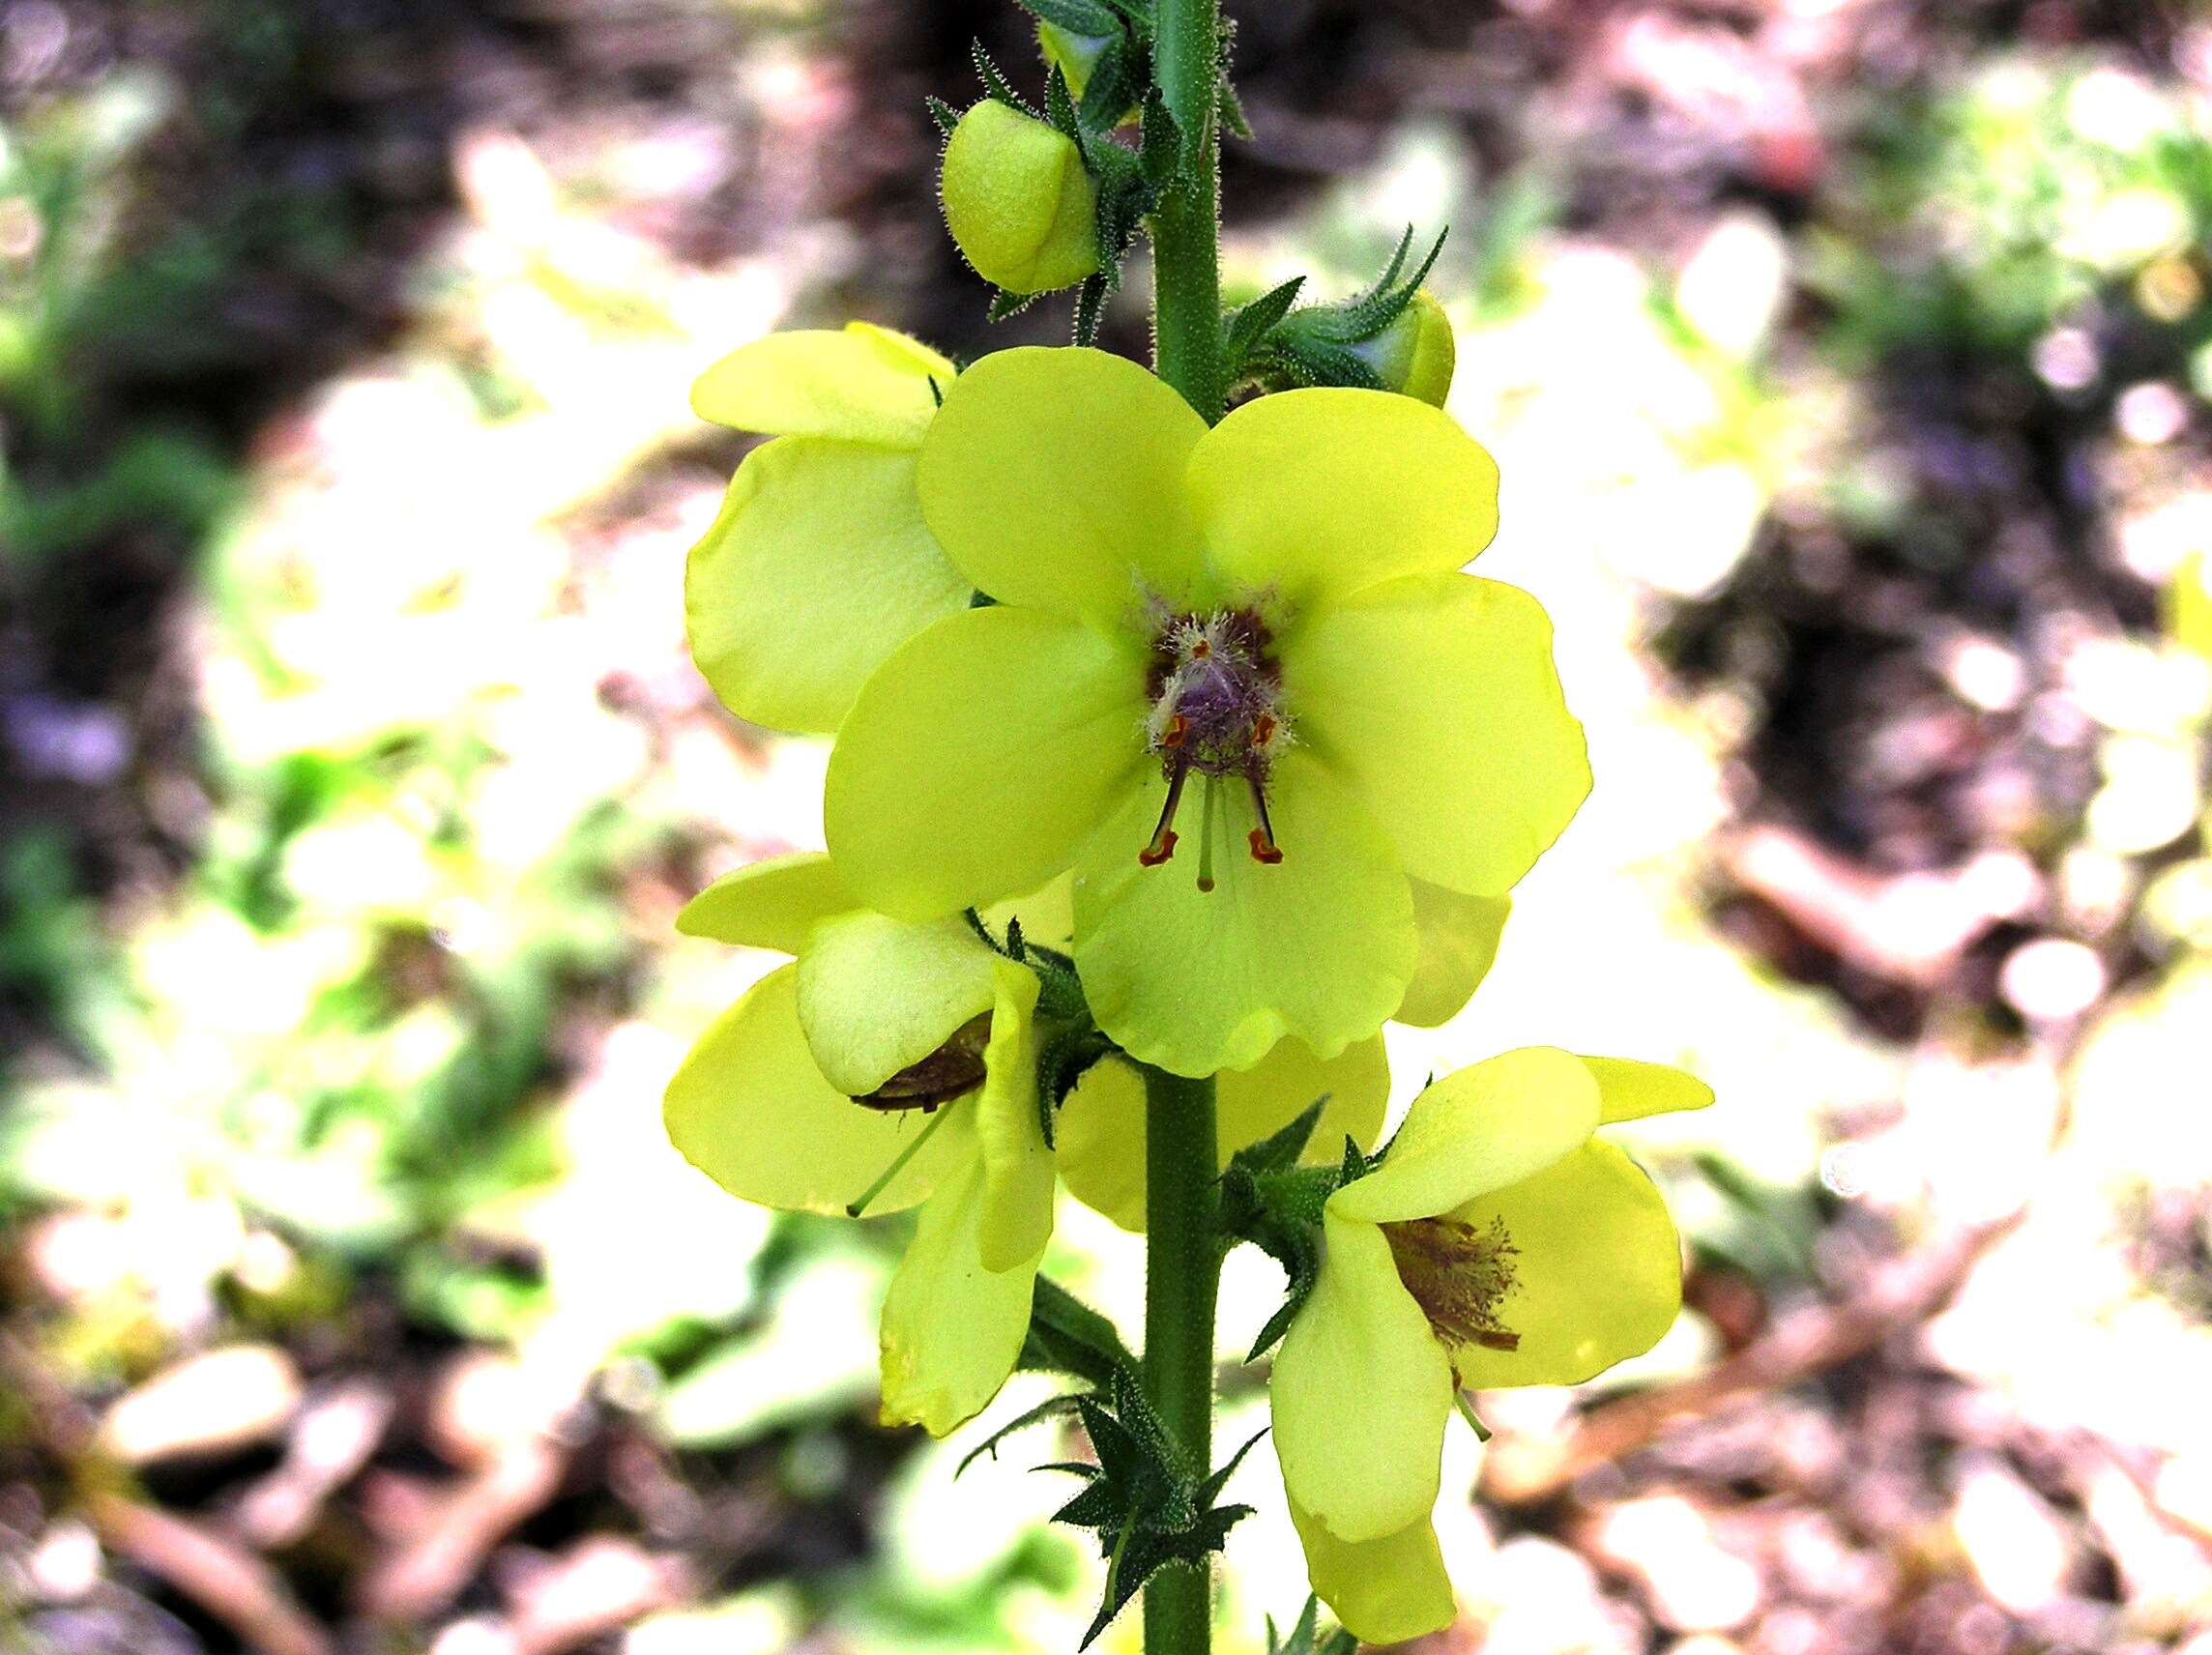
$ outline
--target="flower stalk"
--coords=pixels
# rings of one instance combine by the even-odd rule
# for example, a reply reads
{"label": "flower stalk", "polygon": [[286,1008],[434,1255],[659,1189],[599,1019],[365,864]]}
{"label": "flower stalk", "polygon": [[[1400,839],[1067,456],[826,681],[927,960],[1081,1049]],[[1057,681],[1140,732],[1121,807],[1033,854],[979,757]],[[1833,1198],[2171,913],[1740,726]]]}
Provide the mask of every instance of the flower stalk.
{"label": "flower stalk", "polygon": [[[1203,1475],[1210,1464],[1213,1331],[1221,1249],[1215,1222],[1215,1081],[1145,1070],[1147,1104],[1147,1280],[1144,1375],[1153,1408],[1184,1464]],[[1210,1636],[1210,1571],[1202,1566],[1173,1565],[1159,1569],[1143,1592],[1146,1655],[1206,1655]]]}
{"label": "flower stalk", "polygon": [[[1211,1463],[1213,1329],[1221,1251],[1215,1225],[1215,1083],[1147,1068],[1147,1298],[1144,1364],[1147,1388],[1171,1441],[1202,1475]],[[1159,13],[1159,70],[1165,104],[1184,117],[1202,110],[1198,132],[1179,132],[1186,160],[1154,211],[1153,227],[1155,370],[1211,425],[1224,418],[1226,399],[1218,267],[1219,145],[1215,110],[1219,95],[1219,0],[1162,0]],[[1203,1655],[1211,1646],[1210,1572],[1207,1567],[1174,1566],[1160,1569],[1144,1590],[1144,1644],[1147,1655]]]}
{"label": "flower stalk", "polygon": [[1167,107],[1187,122],[1196,115],[1200,131],[1179,133],[1187,161],[1160,201],[1153,218],[1155,367],[1160,378],[1176,389],[1209,424],[1222,420],[1226,405],[1218,263],[1219,195],[1219,135],[1215,110],[1219,96],[1219,0],[1160,0],[1158,68]]}

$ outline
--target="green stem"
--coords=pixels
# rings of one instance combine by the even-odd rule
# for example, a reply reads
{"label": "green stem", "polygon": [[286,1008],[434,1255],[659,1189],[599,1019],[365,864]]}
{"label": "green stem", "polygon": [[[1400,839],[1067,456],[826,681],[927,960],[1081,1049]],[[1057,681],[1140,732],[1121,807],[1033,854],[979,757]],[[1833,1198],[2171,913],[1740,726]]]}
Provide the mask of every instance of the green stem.
{"label": "green stem", "polygon": [[[1215,1230],[1215,1083],[1146,1069],[1148,1263],[1144,1371],[1150,1397],[1167,1434],[1198,1476],[1210,1470],[1214,1315],[1221,1256]],[[1219,0],[1158,0],[1155,72],[1171,108],[1199,114],[1180,179],[1165,192],[1153,215],[1155,369],[1210,424],[1225,414],[1218,261],[1219,162],[1215,109],[1218,94]],[[1210,1570],[1173,1564],[1156,1572],[1144,1589],[1145,1655],[1207,1655],[1211,1643]]]}
{"label": "green stem", "polygon": [[1219,198],[1219,143],[1214,110],[1218,95],[1219,0],[1159,0],[1155,71],[1173,107],[1203,112],[1202,131],[1195,138],[1198,163],[1195,177],[1183,176],[1165,192],[1153,215],[1155,368],[1211,424],[1225,412],[1218,262]]}
{"label": "green stem", "polygon": [[[1197,1475],[1210,1470],[1215,1303],[1221,1256],[1215,1232],[1216,1172],[1215,1084],[1211,1078],[1193,1080],[1147,1068],[1148,1261],[1144,1367],[1148,1391],[1166,1431]],[[1210,1574],[1207,1569],[1171,1565],[1154,1574],[1144,1592],[1145,1655],[1206,1655],[1210,1640]]]}

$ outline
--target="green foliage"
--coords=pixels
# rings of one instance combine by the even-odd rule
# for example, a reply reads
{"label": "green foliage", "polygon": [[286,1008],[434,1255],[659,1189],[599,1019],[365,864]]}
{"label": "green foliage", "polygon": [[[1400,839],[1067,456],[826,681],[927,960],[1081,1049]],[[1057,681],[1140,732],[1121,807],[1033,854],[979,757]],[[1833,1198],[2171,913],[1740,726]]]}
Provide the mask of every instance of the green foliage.
{"label": "green foliage", "polygon": [[1844,233],[1817,239],[1808,280],[1839,308],[1833,342],[1852,358],[1914,345],[2020,353],[2061,318],[2162,258],[2186,257],[2212,236],[2212,165],[2183,105],[2112,66],[2019,58],[1994,60],[1964,83],[1883,103],[1875,110],[1868,137],[1870,161],[1844,206]]}

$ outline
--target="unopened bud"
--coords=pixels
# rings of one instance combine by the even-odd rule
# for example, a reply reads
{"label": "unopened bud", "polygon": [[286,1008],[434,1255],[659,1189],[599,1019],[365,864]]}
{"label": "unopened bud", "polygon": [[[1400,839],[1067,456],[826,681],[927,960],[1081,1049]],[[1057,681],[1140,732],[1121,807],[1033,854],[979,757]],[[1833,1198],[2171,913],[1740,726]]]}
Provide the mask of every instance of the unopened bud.
{"label": "unopened bud", "polygon": [[1091,75],[1108,49],[1116,44],[1118,37],[1112,34],[1092,35],[1076,33],[1041,19],[1036,26],[1040,50],[1048,65],[1059,69],[1065,80],[1070,96],[1079,102],[1085,94]]}
{"label": "unopened bud", "polygon": [[1098,270],[1094,188],[1075,143],[1052,126],[990,99],[963,115],[946,145],[942,173],[942,195],[952,238],[978,274],[1005,291],[1025,296],[1076,284]]}
{"label": "unopened bud", "polygon": [[1376,372],[1386,388],[1441,408],[1447,397],[1456,365],[1456,346],[1450,323],[1439,302],[1424,288],[1416,291],[1396,317],[1375,336],[1350,346],[1351,351]]}

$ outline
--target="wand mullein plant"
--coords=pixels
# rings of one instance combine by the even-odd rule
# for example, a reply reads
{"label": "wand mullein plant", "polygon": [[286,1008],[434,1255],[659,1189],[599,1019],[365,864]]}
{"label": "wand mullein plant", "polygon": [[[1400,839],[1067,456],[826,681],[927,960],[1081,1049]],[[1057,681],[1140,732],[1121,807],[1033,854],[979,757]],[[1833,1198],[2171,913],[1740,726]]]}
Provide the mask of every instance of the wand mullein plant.
{"label": "wand mullein plant", "polygon": [[[1449,1622],[1454,1603],[1431,1522],[1442,1434],[1470,1388],[1580,1382],[1654,1344],[1679,1309],[1679,1240],[1652,1181],[1598,1131],[1615,1122],[1710,1102],[1703,1085],[1670,1068],[1530,1047],[1431,1083],[1385,1144],[1383,1023],[1441,1024],[1489,972],[1515,886],[1569,822],[1591,785],[1581,728],[1563,704],[1544,611],[1526,592],[1462,572],[1496,531],[1498,473],[1488,453],[1443,413],[1454,341],[1406,241],[1370,290],[1339,303],[1299,305],[1299,280],[1224,312],[1217,262],[1219,141],[1243,132],[1215,0],[1021,0],[1037,20],[1046,96],[1031,109],[978,49],[985,97],[963,114],[938,102],[946,222],[1004,316],[1045,292],[1075,288],[1073,346],[1004,351],[965,365],[875,326],[769,336],[711,366],[693,393],[703,418],[774,438],[749,453],[686,570],[687,631],[698,666],[734,714],[775,728],[835,735],[824,805],[830,852],[744,868],[699,895],[683,929],[794,956],[709,1028],[668,1089],[666,1123],[682,1151],[734,1195],[791,1210],[918,1213],[883,1311],[884,1415],[944,1435],[978,1415],[1018,1367],[1063,1374],[1073,1386],[999,1433],[1058,1416],[1081,1425],[1091,1457],[1056,1466],[1083,1483],[1057,1517],[1096,1532],[1107,1582],[1087,1644],[1140,1592],[1150,1655],[1203,1655],[1211,1641],[1210,1557],[1247,1508],[1219,1499],[1237,1459],[1213,1448],[1215,1288],[1225,1252],[1249,1241],[1282,1263],[1287,1291],[1246,1361],[1270,1360],[1275,1447],[1313,1588],[1342,1624],[1324,1633],[1314,1602],[1270,1648],[1310,1654],[1416,1637]],[[1106,1319],[1040,1273],[1062,1188],[1150,1244],[1142,1356]],[[1156,359],[1150,370],[1092,347],[1101,314],[1140,236],[1151,245]]]}

